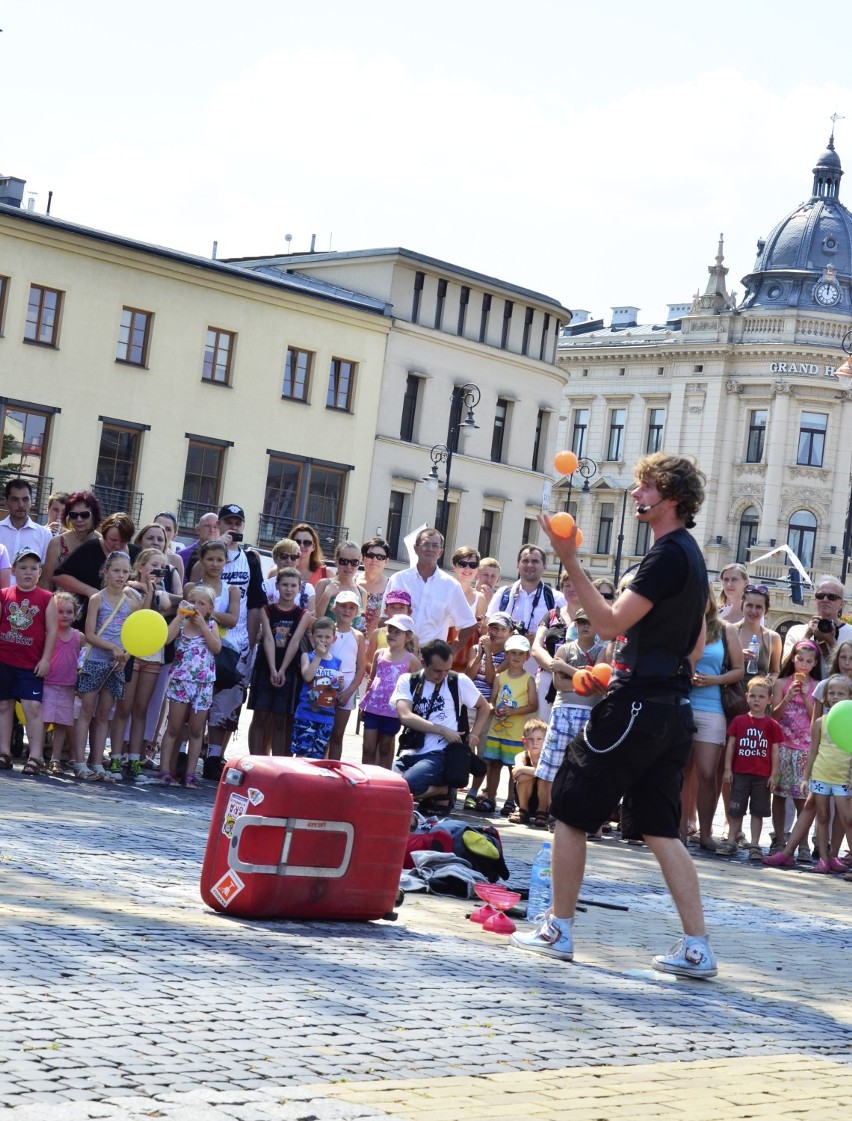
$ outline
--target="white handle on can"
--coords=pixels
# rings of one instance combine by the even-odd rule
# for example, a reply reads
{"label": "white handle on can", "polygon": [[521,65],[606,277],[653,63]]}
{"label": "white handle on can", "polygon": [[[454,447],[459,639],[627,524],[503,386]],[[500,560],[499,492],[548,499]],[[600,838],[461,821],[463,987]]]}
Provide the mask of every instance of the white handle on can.
{"label": "white handle on can", "polygon": [[[228,854],[228,865],[230,869],[247,873],[286,876],[305,876],[317,878],[339,878],[345,875],[349,867],[354,841],[354,826],[348,822],[307,819],[266,817],[244,814],[239,817],[234,824]],[[293,835],[296,830],[304,830],[316,833],[342,833],[345,839],[344,851],[339,865],[335,867],[298,866],[288,864]],[[270,828],[285,829],[280,857],[277,864],[252,864],[241,861],[238,854],[240,839],[247,828]]]}

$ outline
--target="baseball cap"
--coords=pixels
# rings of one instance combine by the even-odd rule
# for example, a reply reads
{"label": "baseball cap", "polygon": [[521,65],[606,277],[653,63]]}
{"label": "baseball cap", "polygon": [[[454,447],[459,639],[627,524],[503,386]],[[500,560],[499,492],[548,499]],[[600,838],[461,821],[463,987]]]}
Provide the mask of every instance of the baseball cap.
{"label": "baseball cap", "polygon": [[490,625],[493,623],[505,627],[512,628],[514,624],[512,617],[506,612],[499,611],[488,617],[487,621]]}
{"label": "baseball cap", "polygon": [[412,619],[408,616],[396,614],[387,619],[386,625],[395,627],[398,630],[414,633],[414,624]]}
{"label": "baseball cap", "polygon": [[362,604],[360,597],[356,592],[344,589],[339,592],[335,598],[335,605],[349,603],[357,605],[360,608]]}
{"label": "baseball cap", "polygon": [[23,547],[18,550],[14,557],[13,564],[15,564],[27,557],[34,557],[41,565],[42,559],[38,551],[30,547]]}
{"label": "baseball cap", "polygon": [[406,591],[402,589],[392,589],[386,593],[385,602],[387,604],[395,603],[400,604],[405,604],[411,607],[412,603],[410,594]]}
{"label": "baseball cap", "polygon": [[506,642],[504,648],[505,652],[516,651],[521,651],[525,653],[529,653],[531,648],[529,641],[526,637],[519,635],[512,635]]}
{"label": "baseball cap", "polygon": [[579,620],[588,621],[588,616],[585,610],[580,608],[575,612],[574,619],[575,622]]}
{"label": "baseball cap", "polygon": [[218,518],[221,520],[225,518],[232,517],[238,518],[245,523],[245,512],[243,508],[236,504],[228,504],[221,507],[218,513]]}

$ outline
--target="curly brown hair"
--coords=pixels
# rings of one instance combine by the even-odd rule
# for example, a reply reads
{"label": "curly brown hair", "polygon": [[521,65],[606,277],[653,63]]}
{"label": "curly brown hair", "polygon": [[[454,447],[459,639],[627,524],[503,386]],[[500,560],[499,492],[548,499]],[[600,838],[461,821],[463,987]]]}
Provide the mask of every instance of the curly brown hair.
{"label": "curly brown hair", "polygon": [[691,459],[662,452],[658,452],[641,457],[635,468],[635,478],[641,482],[652,482],[658,489],[662,498],[676,501],[676,515],[685,522],[687,528],[694,528],[695,518],[704,500],[705,476]]}

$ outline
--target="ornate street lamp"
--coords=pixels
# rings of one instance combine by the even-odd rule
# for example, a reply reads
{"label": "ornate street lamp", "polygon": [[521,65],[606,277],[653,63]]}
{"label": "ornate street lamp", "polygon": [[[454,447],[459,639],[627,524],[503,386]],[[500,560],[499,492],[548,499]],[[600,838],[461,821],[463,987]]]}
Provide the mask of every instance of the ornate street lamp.
{"label": "ornate street lamp", "polygon": [[[434,445],[430,451],[432,465],[429,474],[423,477],[428,489],[436,492],[441,482],[438,470],[439,464],[445,463],[443,494],[440,513],[437,527],[446,540],[449,515],[449,494],[452,462],[457,438],[466,439],[471,432],[479,428],[475,420],[474,411],[481,398],[481,390],[473,382],[454,387],[452,392],[446,443]],[[467,409],[465,417],[461,419],[463,409]]]}

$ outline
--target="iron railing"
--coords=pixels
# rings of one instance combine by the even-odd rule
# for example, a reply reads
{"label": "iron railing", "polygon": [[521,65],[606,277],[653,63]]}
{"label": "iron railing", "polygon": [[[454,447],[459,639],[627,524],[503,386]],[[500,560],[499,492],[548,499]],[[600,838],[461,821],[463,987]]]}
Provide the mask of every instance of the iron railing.
{"label": "iron railing", "polygon": [[127,513],[138,527],[140,519],[144,494],[129,489],[103,486],[96,484],[92,484],[91,491],[97,498],[102,508],[104,515],[121,512]]}
{"label": "iron railing", "polygon": [[295,517],[277,517],[266,515],[261,515],[258,522],[257,544],[269,548],[279,540],[288,536],[293,525],[303,521],[312,526],[318,536],[323,553],[327,557],[333,557],[338,543],[348,538],[348,528],[343,526],[321,523]]}
{"label": "iron railing", "polygon": [[47,513],[48,498],[53,492],[53,478],[20,471],[7,467],[1,467],[0,472],[0,496],[2,496],[2,490],[11,479],[21,478],[31,485],[33,493],[33,500],[30,515],[36,521],[39,516]]}

